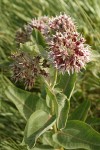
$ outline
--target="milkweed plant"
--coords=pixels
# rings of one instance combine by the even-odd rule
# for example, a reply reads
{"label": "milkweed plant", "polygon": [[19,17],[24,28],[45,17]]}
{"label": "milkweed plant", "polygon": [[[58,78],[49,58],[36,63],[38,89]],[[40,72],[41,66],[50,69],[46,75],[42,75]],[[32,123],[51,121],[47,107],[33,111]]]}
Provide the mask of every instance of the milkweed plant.
{"label": "milkweed plant", "polygon": [[[100,148],[100,136],[86,121],[87,114],[90,107],[90,102],[86,99],[73,113],[69,113],[70,109],[70,102],[73,92],[78,74],[85,69],[87,63],[91,61],[91,51],[90,47],[86,42],[84,37],[79,33],[75,23],[74,22],[71,17],[70,17],[65,14],[60,14],[59,16],[51,17],[44,16],[37,19],[33,19],[28,23],[16,32],[15,40],[17,45],[17,52],[12,53],[11,57],[13,61],[11,65],[12,75],[12,80],[19,83],[24,83],[25,88],[26,92],[31,93],[31,97],[25,103],[22,111],[19,105],[18,109],[21,113],[23,111],[23,115],[27,122],[26,125],[22,145],[27,145],[27,150],[55,150],[76,149],[99,150]],[[31,50],[27,50],[27,51],[21,48],[27,43],[33,46]],[[37,84],[39,86],[39,90],[37,91],[34,90]],[[27,104],[30,103],[30,105]]]}

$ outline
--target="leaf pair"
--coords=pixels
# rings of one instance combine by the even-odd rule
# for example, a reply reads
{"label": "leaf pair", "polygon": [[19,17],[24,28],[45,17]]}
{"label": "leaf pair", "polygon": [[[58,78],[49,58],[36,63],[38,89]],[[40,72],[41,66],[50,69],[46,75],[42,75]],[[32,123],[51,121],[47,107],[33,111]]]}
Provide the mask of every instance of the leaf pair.
{"label": "leaf pair", "polygon": [[[70,77],[67,73],[66,75],[65,73],[64,78],[62,76],[61,80],[59,80],[59,84],[55,85],[56,87],[55,89],[53,86],[53,88],[46,82],[45,81],[46,85],[46,88],[47,94],[49,98],[49,102],[50,100],[52,104],[53,102],[53,106],[54,108],[53,113],[56,114],[57,124],[57,128],[60,129],[65,127],[67,122],[69,110],[70,108],[70,98],[72,94],[75,84],[76,78],[76,74],[72,74]],[[52,105],[51,108],[52,110]],[[62,79],[63,78],[63,81]]]}

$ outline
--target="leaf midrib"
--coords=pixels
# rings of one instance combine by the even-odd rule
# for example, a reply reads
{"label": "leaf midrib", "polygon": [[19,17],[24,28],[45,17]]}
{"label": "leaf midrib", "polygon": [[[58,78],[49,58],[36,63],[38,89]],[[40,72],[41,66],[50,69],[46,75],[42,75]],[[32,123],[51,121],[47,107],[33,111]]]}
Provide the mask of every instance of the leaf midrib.
{"label": "leaf midrib", "polygon": [[[100,144],[95,144],[84,140],[79,138],[67,133],[61,132],[57,133],[59,134],[62,134],[66,136],[71,136],[75,139],[79,139],[77,140],[90,144],[94,146],[95,145],[96,146],[100,146]],[[76,131],[76,128],[72,128],[75,129]]]}

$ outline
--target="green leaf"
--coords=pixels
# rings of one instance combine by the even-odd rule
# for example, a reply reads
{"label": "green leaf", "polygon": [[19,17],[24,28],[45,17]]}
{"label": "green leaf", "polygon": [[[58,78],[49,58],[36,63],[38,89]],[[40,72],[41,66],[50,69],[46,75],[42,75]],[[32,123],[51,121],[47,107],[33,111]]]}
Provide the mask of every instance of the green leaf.
{"label": "green leaf", "polygon": [[48,145],[52,146],[56,148],[59,148],[58,144],[55,143],[52,138],[53,134],[54,134],[53,131],[49,131],[45,132],[41,137],[41,140],[44,145]]}
{"label": "green leaf", "polygon": [[75,110],[71,115],[69,118],[69,120],[81,120],[85,121],[87,116],[88,111],[90,107],[90,101],[88,100],[84,100],[86,101],[83,101],[82,105],[81,103],[79,107],[75,109]]}
{"label": "green leaf", "polygon": [[57,125],[58,129],[64,128],[66,124],[68,116],[69,108],[70,108],[70,104],[66,96],[66,94],[65,96],[62,92],[61,94],[61,91],[51,88],[47,83],[46,85],[47,97],[48,107],[51,103],[51,112],[52,114],[56,114],[57,121]]}
{"label": "green leaf", "polygon": [[55,87],[58,88],[64,93],[58,92],[56,95],[55,93],[56,97],[56,102],[55,104],[57,120],[57,125],[58,129],[64,128],[66,126],[67,118],[68,120],[68,115],[70,107],[70,99],[72,95],[73,90],[75,85],[76,78],[76,74],[75,73],[70,75],[70,77],[67,73],[63,76],[62,74],[61,76],[61,80],[59,80],[59,84]]}
{"label": "green leaf", "polygon": [[69,110],[70,106],[69,101],[68,101],[66,96],[62,93],[60,93],[60,92],[56,94],[58,106],[58,110],[57,121],[57,125],[58,129],[64,128],[66,125],[68,117]]}
{"label": "green leaf", "polygon": [[39,30],[35,29],[34,29],[32,33],[32,34],[36,41],[38,45],[42,45],[44,48],[46,45],[46,44],[43,36]]}
{"label": "green leaf", "polygon": [[36,143],[36,141],[38,138],[39,137],[46,131],[52,127],[52,126],[55,122],[55,116],[50,117],[47,113],[41,110],[38,110],[32,114],[29,119],[26,126],[24,134],[24,141],[29,147],[30,148],[34,147]]}
{"label": "green leaf", "polygon": [[64,93],[67,97],[69,100],[71,97],[75,86],[76,78],[76,73],[72,74],[68,77],[70,78],[68,79],[64,88]]}
{"label": "green leaf", "polygon": [[21,114],[25,119],[28,119],[33,112],[39,109],[41,109],[47,111],[48,111],[44,100],[36,93],[31,93],[20,89],[16,87],[15,87],[6,77],[4,81],[3,79],[3,83],[4,85],[2,86],[5,86],[4,93],[8,99],[12,101],[14,103]]}
{"label": "green leaf", "polygon": [[69,100],[71,97],[75,86],[76,78],[76,73],[68,75],[66,72],[64,75],[60,75],[58,78],[58,83],[57,87],[60,88],[67,97]]}
{"label": "green leaf", "polygon": [[90,116],[86,119],[86,123],[87,123],[93,126],[93,125],[97,126],[95,125],[99,126],[100,124],[100,118],[90,117]]}
{"label": "green leaf", "polygon": [[70,120],[72,121],[68,121],[68,122],[65,129],[63,129],[57,133],[53,135],[53,140],[58,144],[61,146],[62,146],[66,149],[76,149],[81,148],[89,150],[99,150],[100,148],[100,134],[97,132],[95,130],[85,123],[81,122],[83,121]]}
{"label": "green leaf", "polygon": [[34,29],[32,33],[32,35],[34,38],[37,44],[37,46],[39,50],[39,51],[43,57],[46,57],[46,50],[45,50],[47,46],[47,45],[42,34],[41,33],[41,32],[36,29]]}
{"label": "green leaf", "polygon": [[49,99],[50,102],[48,102],[49,104],[48,103],[48,107],[50,103],[51,104],[51,112],[54,116],[55,113],[57,118],[58,114],[58,105],[56,96],[54,91],[45,80],[46,85],[46,89],[47,95],[48,98],[46,99]]}
{"label": "green leaf", "polygon": [[30,150],[57,150],[52,147],[48,145],[38,145],[40,146],[35,146],[35,147],[31,149],[27,149]]}

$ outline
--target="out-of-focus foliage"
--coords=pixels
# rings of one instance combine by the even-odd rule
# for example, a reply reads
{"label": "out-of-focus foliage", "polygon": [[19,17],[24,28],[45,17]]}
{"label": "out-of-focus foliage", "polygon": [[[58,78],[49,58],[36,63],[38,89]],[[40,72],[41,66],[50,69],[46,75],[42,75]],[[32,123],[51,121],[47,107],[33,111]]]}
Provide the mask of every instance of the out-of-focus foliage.
{"label": "out-of-focus foliage", "polygon": [[[100,109],[100,78],[99,80],[100,73],[100,64],[99,62],[100,56],[99,52],[100,48],[100,32],[99,34],[100,26],[100,0],[63,0],[30,0],[32,1],[24,0],[25,1],[17,0],[1,0],[0,3],[0,74],[2,74],[0,78],[0,83],[1,85],[3,73],[10,79],[9,63],[10,65],[10,56],[11,52],[16,50],[15,37],[16,30],[17,30],[33,18],[45,15],[52,16],[58,15],[60,12],[64,12],[72,17],[75,21],[80,31],[86,39],[88,44],[90,44],[91,48],[93,52],[93,62],[89,63],[85,71],[79,73],[77,81],[75,90],[71,100],[71,113],[77,107],[85,100],[91,101],[91,108],[88,115],[87,122],[94,127],[99,131],[100,120],[98,118],[100,117],[99,113]],[[22,130],[24,130],[25,123],[25,119],[22,119],[14,105],[5,96],[3,91],[3,87],[0,87],[0,150],[15,150],[26,149],[19,145],[20,141],[21,142],[23,134]],[[23,85],[16,84],[19,88],[23,88]],[[37,86],[35,90],[39,89],[40,85],[39,86],[37,82]]]}

